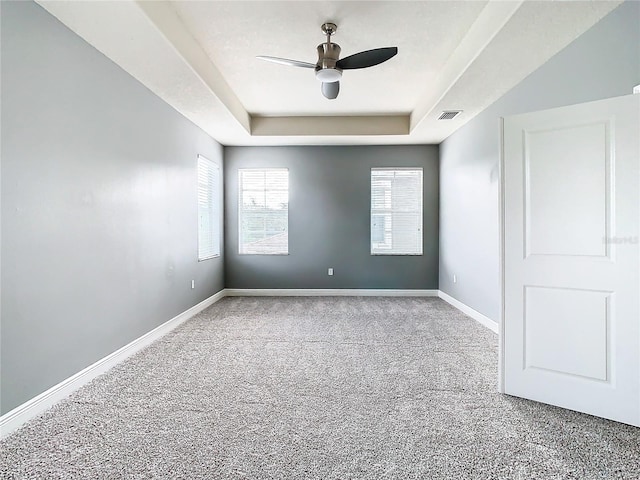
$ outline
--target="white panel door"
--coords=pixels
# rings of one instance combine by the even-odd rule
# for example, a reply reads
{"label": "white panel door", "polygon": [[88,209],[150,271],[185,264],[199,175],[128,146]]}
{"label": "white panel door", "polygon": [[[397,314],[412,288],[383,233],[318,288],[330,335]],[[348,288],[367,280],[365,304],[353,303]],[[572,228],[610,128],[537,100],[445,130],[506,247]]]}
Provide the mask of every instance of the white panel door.
{"label": "white panel door", "polygon": [[505,393],[640,426],[640,193],[640,94],[504,118],[503,123],[502,204],[503,260],[503,307],[501,337],[502,388]]}

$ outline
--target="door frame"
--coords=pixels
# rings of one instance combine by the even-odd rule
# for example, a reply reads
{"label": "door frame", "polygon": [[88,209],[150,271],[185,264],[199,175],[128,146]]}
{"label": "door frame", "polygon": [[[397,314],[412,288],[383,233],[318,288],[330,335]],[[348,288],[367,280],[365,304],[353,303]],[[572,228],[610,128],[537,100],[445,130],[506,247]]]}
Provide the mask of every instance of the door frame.
{"label": "door frame", "polygon": [[505,328],[505,257],[504,253],[505,235],[505,180],[504,176],[505,166],[504,143],[504,117],[499,117],[500,146],[499,148],[498,183],[498,188],[499,210],[498,220],[499,232],[499,244],[498,248],[499,256],[499,273],[498,278],[499,290],[498,328],[499,330],[498,361],[498,393],[505,394],[505,346],[504,342]]}

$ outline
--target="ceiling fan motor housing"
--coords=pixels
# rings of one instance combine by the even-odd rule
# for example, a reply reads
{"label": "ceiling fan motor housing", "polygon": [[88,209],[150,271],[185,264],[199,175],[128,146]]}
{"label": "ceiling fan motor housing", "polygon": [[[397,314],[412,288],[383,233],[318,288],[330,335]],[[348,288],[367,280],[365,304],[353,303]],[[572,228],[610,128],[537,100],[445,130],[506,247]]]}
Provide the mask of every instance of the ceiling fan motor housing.
{"label": "ceiling fan motor housing", "polygon": [[332,83],[340,80],[342,76],[342,69],[336,67],[336,64],[339,59],[341,49],[338,44],[330,42],[320,44],[317,48],[318,54],[318,61],[315,70],[317,79],[324,83]]}
{"label": "ceiling fan motor housing", "polygon": [[321,92],[328,99],[336,99],[340,90],[340,82],[343,70],[367,68],[384,62],[396,55],[398,51],[397,47],[387,47],[363,51],[340,59],[341,47],[331,41],[331,36],[336,33],[337,27],[334,23],[328,22],[321,25],[321,30],[326,36],[326,42],[317,46],[318,60],[316,64],[283,58],[266,56],[258,56],[259,59],[291,66],[314,69],[316,77],[321,83]]}

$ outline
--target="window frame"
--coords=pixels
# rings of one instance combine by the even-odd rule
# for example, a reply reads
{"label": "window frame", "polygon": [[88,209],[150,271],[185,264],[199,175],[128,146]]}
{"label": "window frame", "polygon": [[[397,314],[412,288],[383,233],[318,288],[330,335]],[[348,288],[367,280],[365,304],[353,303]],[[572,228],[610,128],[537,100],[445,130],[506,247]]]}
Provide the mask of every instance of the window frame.
{"label": "window frame", "polygon": [[[370,213],[369,217],[370,223],[370,256],[424,256],[424,167],[371,167],[370,172]],[[392,207],[385,209],[374,209],[374,187],[373,183],[374,177],[374,172],[389,171],[394,172],[395,179],[395,172],[407,171],[420,173],[420,191],[419,211],[409,211],[409,213],[418,214],[418,229],[420,238],[418,243],[419,249],[415,252],[398,252],[388,251],[390,252],[381,251],[378,247],[374,248],[374,215],[390,215],[393,219],[393,215],[399,212]],[[391,227],[390,234],[393,235],[393,227]],[[391,200],[393,197],[392,188],[391,190]],[[394,249],[391,246],[390,250]]]}
{"label": "window frame", "polygon": [[[222,246],[222,173],[220,164],[198,153],[196,164],[197,190],[196,212],[197,218],[197,257],[199,263],[213,258],[218,258],[221,256]],[[211,249],[212,253],[208,254],[203,254],[202,247],[202,239],[201,204],[200,199],[202,163],[207,164],[212,171],[210,189],[209,194],[212,202],[209,205],[211,212],[210,225],[212,241]]]}
{"label": "window frame", "polygon": [[[290,254],[289,245],[289,201],[290,197],[289,176],[289,167],[247,167],[245,168],[238,168],[238,192],[237,199],[238,237],[238,255],[282,256],[286,256]],[[282,171],[286,172],[287,180],[287,186],[286,190],[287,198],[286,221],[286,233],[287,237],[286,252],[251,252],[243,251],[242,235],[243,215],[243,193],[246,191],[263,192],[265,196],[265,205],[266,203],[266,196],[268,191],[266,187],[262,190],[257,190],[253,188],[249,188],[243,189],[243,172],[267,172],[270,171]],[[281,188],[279,191],[282,192]]]}

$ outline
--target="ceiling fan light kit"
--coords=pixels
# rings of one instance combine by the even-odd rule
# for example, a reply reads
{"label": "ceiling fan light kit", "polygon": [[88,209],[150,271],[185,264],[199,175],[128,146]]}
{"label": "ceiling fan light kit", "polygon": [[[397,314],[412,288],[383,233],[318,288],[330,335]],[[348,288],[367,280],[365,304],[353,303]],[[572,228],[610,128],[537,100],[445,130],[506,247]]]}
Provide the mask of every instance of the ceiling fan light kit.
{"label": "ceiling fan light kit", "polygon": [[318,60],[316,64],[270,56],[258,56],[259,59],[285,65],[307,68],[314,68],[316,77],[321,83],[321,92],[328,99],[334,99],[338,97],[343,70],[365,68],[377,65],[388,60],[397,54],[397,47],[386,47],[360,52],[339,60],[341,49],[338,44],[331,42],[331,36],[337,32],[337,26],[333,23],[328,22],[321,25],[321,30],[327,36],[327,41],[317,46]]}
{"label": "ceiling fan light kit", "polygon": [[323,82],[321,86],[321,90],[323,95],[328,99],[335,99],[338,95],[340,87],[340,81],[334,82]]}

